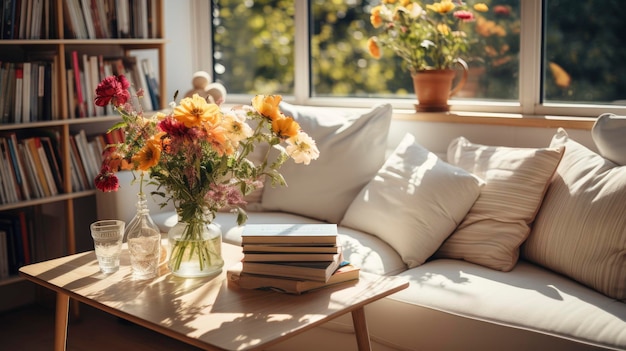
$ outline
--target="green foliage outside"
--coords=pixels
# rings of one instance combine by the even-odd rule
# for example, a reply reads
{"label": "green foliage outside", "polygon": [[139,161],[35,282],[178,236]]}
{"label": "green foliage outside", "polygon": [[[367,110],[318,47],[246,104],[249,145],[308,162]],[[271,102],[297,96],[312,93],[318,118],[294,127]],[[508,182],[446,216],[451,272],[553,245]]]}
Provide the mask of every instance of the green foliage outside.
{"label": "green foliage outside", "polygon": [[[548,0],[546,10],[548,17],[545,26],[545,54],[544,99],[551,102],[612,103],[620,100],[623,105],[626,98],[626,23],[626,8],[623,1],[615,0],[590,0],[582,1]],[[558,86],[549,67],[550,62],[558,64],[570,77],[570,84],[566,86]]]}

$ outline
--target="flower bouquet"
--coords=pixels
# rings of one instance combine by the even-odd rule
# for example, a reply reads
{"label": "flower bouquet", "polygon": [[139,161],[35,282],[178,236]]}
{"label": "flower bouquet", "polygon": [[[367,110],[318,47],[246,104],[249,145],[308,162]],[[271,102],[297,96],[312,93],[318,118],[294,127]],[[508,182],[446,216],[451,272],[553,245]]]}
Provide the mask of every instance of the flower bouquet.
{"label": "flower bouquet", "polygon": [[[263,186],[265,177],[269,177],[272,185],[286,185],[279,171],[280,166],[291,157],[296,163],[308,164],[319,156],[315,141],[303,131],[295,120],[281,113],[279,107],[281,95],[258,95],[253,98],[251,106],[243,106],[225,112],[197,94],[175,103],[176,95],[168,112],[157,112],[151,116],[144,115],[135,100],[144,97],[141,90],[133,97],[129,92],[130,84],[123,75],[106,77],[97,87],[95,103],[99,106],[111,104],[123,119],[109,130],[123,129],[126,140],[117,144],[109,145],[104,153],[101,170],[95,181],[96,188],[103,191],[117,191],[120,185],[115,173],[120,170],[140,171],[142,183],[144,171],[158,188],[152,194],[162,197],[163,202],[172,201],[178,211],[179,223],[185,224],[176,239],[170,236],[169,267],[176,275],[190,259],[200,273],[191,276],[206,275],[220,269],[223,264],[220,253],[221,236],[206,238],[206,228],[218,211],[226,207],[237,213],[237,224],[245,223],[247,216],[244,209],[246,195]],[[267,148],[260,163],[256,164],[247,157],[260,145]],[[270,153],[272,149],[279,152]]]}

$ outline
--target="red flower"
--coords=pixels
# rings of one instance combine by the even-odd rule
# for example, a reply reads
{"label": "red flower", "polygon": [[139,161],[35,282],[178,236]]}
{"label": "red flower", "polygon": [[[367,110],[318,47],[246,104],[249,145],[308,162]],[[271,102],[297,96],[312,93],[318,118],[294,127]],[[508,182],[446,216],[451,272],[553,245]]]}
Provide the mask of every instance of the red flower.
{"label": "red flower", "polygon": [[130,98],[130,94],[128,90],[130,84],[123,74],[118,76],[110,76],[101,81],[96,88],[96,93],[95,104],[98,106],[105,106],[111,102],[115,106],[119,106],[125,104]]}
{"label": "red flower", "polygon": [[115,174],[108,165],[103,165],[100,172],[96,177],[94,181],[96,188],[104,192],[118,191],[119,187],[119,180]]}
{"label": "red flower", "polygon": [[174,138],[183,138],[188,137],[190,132],[190,128],[186,127],[185,125],[174,118],[169,116],[159,122],[158,125],[161,131],[162,131]]}

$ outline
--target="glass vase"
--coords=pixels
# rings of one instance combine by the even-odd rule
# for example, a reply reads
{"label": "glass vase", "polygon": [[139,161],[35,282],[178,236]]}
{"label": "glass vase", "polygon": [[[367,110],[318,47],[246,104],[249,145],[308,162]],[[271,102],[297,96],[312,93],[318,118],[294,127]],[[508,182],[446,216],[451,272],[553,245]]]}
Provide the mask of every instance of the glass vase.
{"label": "glass vase", "polygon": [[216,225],[202,218],[195,218],[187,220],[183,220],[179,217],[178,223],[168,231],[168,237],[169,246],[168,251],[168,267],[173,275],[186,278],[204,277],[220,273],[224,264],[221,253],[222,234],[220,228]]}
{"label": "glass vase", "polygon": [[158,269],[161,252],[161,235],[159,229],[150,216],[145,194],[139,193],[138,195],[137,210],[136,214],[126,227],[124,236],[129,248],[132,274],[133,279],[140,280],[153,278],[158,275]]}

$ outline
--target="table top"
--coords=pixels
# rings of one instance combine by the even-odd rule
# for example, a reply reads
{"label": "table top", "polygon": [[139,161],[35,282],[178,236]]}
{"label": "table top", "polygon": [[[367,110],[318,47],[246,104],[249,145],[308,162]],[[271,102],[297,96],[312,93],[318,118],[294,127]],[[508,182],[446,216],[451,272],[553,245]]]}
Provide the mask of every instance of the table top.
{"label": "table top", "polygon": [[85,252],[25,266],[20,268],[20,273],[29,280],[55,291],[65,294],[79,301],[192,345],[209,350],[260,350],[381,298],[408,287],[408,281],[398,277],[384,277],[362,272],[359,280],[325,288],[300,295],[292,295],[269,291],[241,289],[227,283],[226,268],[240,261],[243,257],[241,247],[224,243],[221,250],[226,264],[220,275],[204,278],[182,278],[171,275],[165,264],[161,264],[158,278],[146,280],[132,280],[129,254],[126,248],[122,251],[120,271],[109,275],[101,274],[94,251]]}

